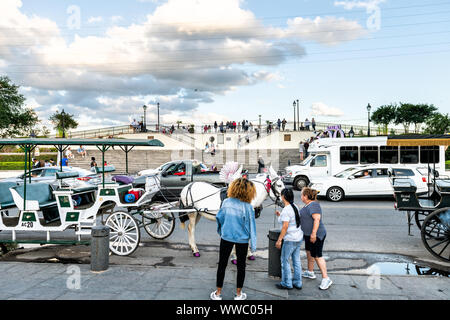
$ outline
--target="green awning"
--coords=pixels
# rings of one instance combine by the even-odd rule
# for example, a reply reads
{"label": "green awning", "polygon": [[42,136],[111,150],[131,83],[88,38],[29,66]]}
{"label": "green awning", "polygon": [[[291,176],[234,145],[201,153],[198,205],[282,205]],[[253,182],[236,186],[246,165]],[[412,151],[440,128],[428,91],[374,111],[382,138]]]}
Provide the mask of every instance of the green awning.
{"label": "green awning", "polygon": [[387,142],[387,146],[450,146],[450,135],[405,135],[403,136],[389,136]]}
{"label": "green awning", "polygon": [[51,146],[74,146],[78,145],[87,146],[132,146],[155,147],[164,147],[164,145],[161,141],[156,139],[152,140],[148,140],[114,139],[46,139],[16,138],[10,139],[0,139],[0,145],[28,145]]}

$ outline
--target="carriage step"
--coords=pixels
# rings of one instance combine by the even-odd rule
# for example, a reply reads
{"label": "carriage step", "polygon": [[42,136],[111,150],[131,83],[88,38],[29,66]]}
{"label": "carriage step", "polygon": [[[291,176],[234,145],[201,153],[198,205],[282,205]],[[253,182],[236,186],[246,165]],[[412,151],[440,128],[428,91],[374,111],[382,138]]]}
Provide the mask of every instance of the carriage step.
{"label": "carriage step", "polygon": [[79,235],[91,235],[91,230],[80,230],[82,231],[78,231],[74,234]]}

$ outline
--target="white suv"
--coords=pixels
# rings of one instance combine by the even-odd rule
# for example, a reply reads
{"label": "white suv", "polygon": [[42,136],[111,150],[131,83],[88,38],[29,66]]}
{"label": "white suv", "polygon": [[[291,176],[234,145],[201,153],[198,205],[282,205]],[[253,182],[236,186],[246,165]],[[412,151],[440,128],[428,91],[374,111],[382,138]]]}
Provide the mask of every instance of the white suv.
{"label": "white suv", "polygon": [[389,177],[389,170],[395,177],[407,177],[414,180],[417,187],[417,194],[424,194],[428,192],[427,176],[422,174],[419,168],[409,168],[405,166],[392,166],[371,165],[367,166],[359,166],[350,168],[332,177],[316,178],[310,186],[314,189],[318,191],[320,196],[326,196],[327,199],[334,202],[342,201],[346,197],[366,197],[373,196],[380,197],[393,196],[394,192]]}

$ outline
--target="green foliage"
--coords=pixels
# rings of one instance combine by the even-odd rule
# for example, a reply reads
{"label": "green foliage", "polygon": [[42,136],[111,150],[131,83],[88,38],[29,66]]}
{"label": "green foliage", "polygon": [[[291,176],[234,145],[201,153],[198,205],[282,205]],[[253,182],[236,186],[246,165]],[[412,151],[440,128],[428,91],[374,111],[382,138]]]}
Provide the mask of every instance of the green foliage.
{"label": "green foliage", "polygon": [[434,113],[426,122],[427,128],[425,129],[425,133],[430,134],[445,134],[449,132],[450,132],[450,118],[448,114],[446,114]]}
{"label": "green foliage", "polygon": [[60,134],[62,137],[62,132],[64,128],[67,137],[68,130],[72,129],[76,129],[79,125],[77,121],[75,121],[74,116],[63,111],[60,114],[59,111],[58,111],[49,118],[49,119],[52,123],[54,125],[54,129],[61,133]]}
{"label": "green foliage", "polygon": [[25,97],[19,93],[19,86],[13,84],[8,77],[0,77],[0,137],[10,137],[20,135],[29,135],[31,130],[39,121],[37,115],[32,109],[28,109],[24,107],[25,101]]}
{"label": "green foliage", "polygon": [[[23,162],[25,157],[23,153],[23,155],[16,154],[18,155],[4,155],[0,154],[0,163],[5,162]],[[35,157],[38,160],[44,160],[42,161],[48,160],[52,160],[50,159],[56,160],[57,155],[56,152],[53,156],[52,154],[46,155],[42,155]]]}
{"label": "green foliage", "polygon": [[438,109],[433,105],[419,104],[400,103],[400,105],[397,109],[396,115],[395,124],[402,124],[405,129],[405,133],[409,133],[410,125],[414,123],[415,127],[414,133],[418,133],[420,129],[420,125],[426,122]]}
{"label": "green foliage", "polygon": [[23,161],[21,162],[0,162],[0,170],[24,170],[24,163]]}
{"label": "green foliage", "polygon": [[396,117],[397,107],[396,105],[385,105],[380,107],[372,114],[371,121],[378,125],[383,125],[383,130],[384,128],[383,134],[387,134],[389,124],[395,121]]}

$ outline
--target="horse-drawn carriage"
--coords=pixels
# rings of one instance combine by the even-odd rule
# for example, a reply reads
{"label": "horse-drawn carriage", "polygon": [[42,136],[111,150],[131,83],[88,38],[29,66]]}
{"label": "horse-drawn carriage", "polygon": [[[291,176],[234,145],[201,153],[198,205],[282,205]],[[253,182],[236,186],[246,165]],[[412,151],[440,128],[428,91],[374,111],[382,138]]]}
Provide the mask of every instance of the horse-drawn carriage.
{"label": "horse-drawn carriage", "polygon": [[[128,200],[135,190],[130,180],[119,178],[128,178],[128,153],[135,147],[163,147],[159,140],[124,140],[104,139],[72,140],[60,139],[56,140],[44,139],[2,139],[0,143],[0,149],[6,145],[20,146],[25,155],[23,183],[0,182],[0,228],[1,234],[0,243],[63,244],[88,244],[92,228],[98,224],[106,224],[110,229],[110,251],[117,255],[124,256],[132,254],[139,246],[141,227],[154,239],[162,240],[170,236],[175,228],[176,213],[183,222],[189,221],[189,241],[194,255],[199,256],[194,236],[195,226],[202,214],[210,220],[214,220],[223,200],[224,190],[203,182],[194,182],[184,188],[180,201],[153,202],[153,197],[162,190],[157,176],[148,177],[142,194],[133,201]],[[77,179],[77,174],[63,171],[62,165],[56,176],[58,183],[31,183],[31,154],[37,145],[53,146],[57,148],[61,158],[64,151],[70,146],[79,145],[96,146],[102,154],[102,166],[95,169],[99,177],[99,183],[63,183],[69,179]],[[275,171],[271,169],[268,174],[259,176],[252,180],[257,186],[257,197],[253,204],[257,212],[261,212],[263,202],[269,197],[275,202],[279,203],[279,197],[284,185]],[[105,165],[105,153],[112,147],[119,147],[126,153],[126,175],[114,177],[107,182],[106,175],[110,170]],[[74,229],[76,240],[54,240],[52,234]],[[234,162],[234,169],[229,173],[233,176],[228,182],[241,176],[242,167],[238,170]],[[11,232],[11,238],[4,239],[5,230]],[[42,232],[47,236],[42,240]]]}
{"label": "horse-drawn carriage", "polygon": [[[428,164],[430,191],[426,197],[419,197],[416,193],[417,188],[412,180],[406,177],[396,177],[391,174],[391,181],[393,186],[396,203],[395,205],[397,210],[407,212],[409,235],[413,215],[417,225],[421,231],[421,238],[426,249],[435,257],[446,262],[450,262],[450,178],[440,175],[436,168],[432,168]],[[428,146],[445,145],[450,145],[450,135],[445,136],[409,137],[390,137],[388,140],[388,146],[411,146],[424,145]]]}
{"label": "horse-drawn carriage", "polygon": [[[157,140],[60,140],[38,139],[7,139],[0,141],[0,148],[6,145],[20,146],[25,154],[24,168],[25,172],[23,183],[0,183],[0,231],[11,231],[11,239],[0,239],[1,243],[66,244],[85,244],[90,242],[82,239],[83,236],[90,236],[92,227],[99,223],[103,223],[110,227],[110,250],[115,254],[123,256],[133,253],[138,247],[140,240],[140,228],[143,227],[150,236],[159,239],[167,238],[173,231],[175,226],[175,219],[172,213],[160,214],[152,210],[151,204],[153,196],[159,191],[158,179],[148,180],[145,192],[135,201],[127,201],[126,197],[133,188],[132,184],[122,184],[114,182],[106,182],[107,169],[104,165],[105,152],[110,148],[117,146],[123,149],[127,156],[127,172],[128,170],[128,154],[135,146],[162,147],[162,143]],[[79,175],[61,170],[56,175],[58,184],[46,183],[31,183],[30,166],[30,159],[33,149],[39,145],[48,145],[55,146],[61,154],[71,145],[87,145],[96,146],[102,153],[102,166],[97,169],[97,173],[101,175],[100,183],[96,185],[87,183],[71,184],[63,183],[68,179],[76,179]],[[65,231],[70,229],[75,231],[76,240],[52,240],[52,234]],[[47,236],[44,240],[39,237],[43,233]]]}

